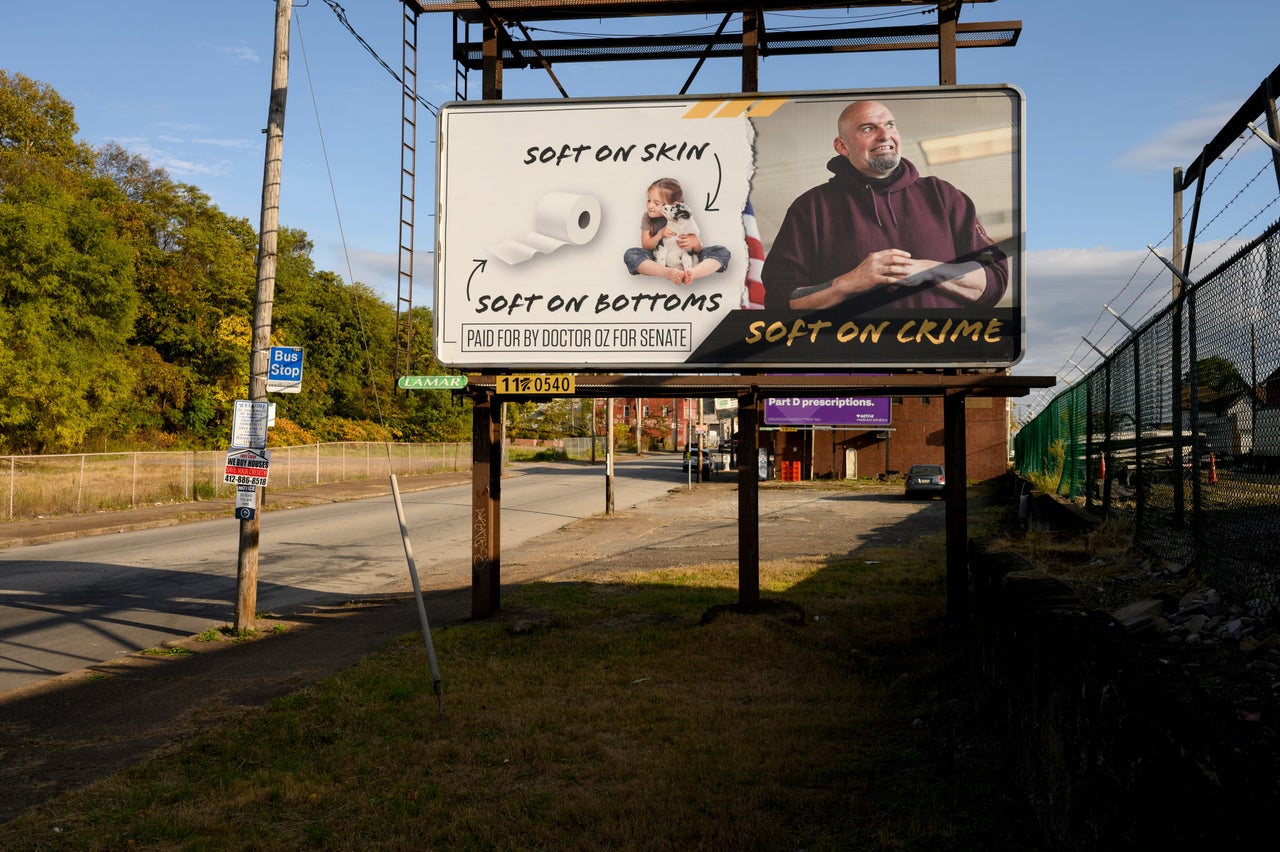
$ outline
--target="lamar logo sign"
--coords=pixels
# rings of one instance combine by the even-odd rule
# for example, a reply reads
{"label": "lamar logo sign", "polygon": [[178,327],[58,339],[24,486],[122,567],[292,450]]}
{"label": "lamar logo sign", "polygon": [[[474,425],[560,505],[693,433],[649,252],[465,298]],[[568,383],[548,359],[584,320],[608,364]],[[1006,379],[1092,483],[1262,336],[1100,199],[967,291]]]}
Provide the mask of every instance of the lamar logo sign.
{"label": "lamar logo sign", "polygon": [[467,376],[455,375],[433,375],[431,376],[404,376],[399,378],[397,384],[400,389],[407,390],[461,389],[467,385]]}

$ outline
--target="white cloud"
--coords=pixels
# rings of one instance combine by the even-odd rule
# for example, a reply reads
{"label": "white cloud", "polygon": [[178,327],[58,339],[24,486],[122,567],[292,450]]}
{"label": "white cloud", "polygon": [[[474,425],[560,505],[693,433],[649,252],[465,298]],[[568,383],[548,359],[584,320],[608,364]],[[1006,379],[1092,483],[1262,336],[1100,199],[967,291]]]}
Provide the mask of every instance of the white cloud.
{"label": "white cloud", "polygon": [[207,126],[197,124],[168,122],[157,122],[154,126],[163,130],[175,132],[189,133],[196,131],[204,131],[208,129]]}
{"label": "white cloud", "polygon": [[225,44],[223,45],[213,45],[215,50],[225,54],[236,60],[255,63],[259,62],[260,58],[257,52],[246,45],[240,44]]}
{"label": "white cloud", "polygon": [[231,164],[225,161],[210,163],[204,163],[182,159],[166,154],[162,154],[157,157],[149,157],[153,165],[159,165],[174,175],[181,176],[218,176],[230,174],[232,170]]}
{"label": "white cloud", "polygon": [[[352,253],[352,263],[357,280],[364,282],[390,303],[395,306],[399,297],[398,254],[366,250],[359,250]],[[416,250],[414,254],[414,276],[412,298],[413,307],[434,307],[434,252]]]}
{"label": "white cloud", "polygon": [[[232,164],[225,160],[210,162],[197,161],[180,156],[168,147],[158,147],[143,137],[120,142],[132,153],[144,157],[153,167],[162,168],[179,180],[189,180],[195,177],[221,176],[231,173]],[[165,141],[171,144],[181,144],[180,140],[167,139],[162,137],[160,141]]]}
{"label": "white cloud", "polygon": [[[1105,359],[1093,346],[1110,355],[1131,336],[1128,328],[1105,309],[1109,303],[1131,325],[1139,328],[1171,303],[1174,275],[1148,250],[1131,250],[1062,248],[1027,252],[1027,318],[1026,355],[1011,372],[1025,376],[1059,376],[1056,387],[1032,394],[1021,402],[1036,410],[1096,369]],[[1258,291],[1200,302],[1227,326],[1245,327],[1252,318],[1239,313],[1266,303]],[[1243,247],[1238,241],[1207,241],[1197,246],[1195,256],[1204,267],[1192,276],[1202,278]],[[1235,343],[1248,339],[1243,335],[1234,335]],[[1211,345],[1209,339],[1202,339],[1201,346]]]}
{"label": "white cloud", "polygon": [[232,174],[236,168],[236,163],[222,155],[212,161],[198,155],[208,147],[231,153],[255,150],[256,140],[185,136],[181,131],[197,130],[202,131],[209,129],[201,126],[169,123],[159,125],[164,131],[153,137],[145,136],[124,137],[114,140],[132,153],[142,156],[154,167],[163,168],[177,179],[189,181],[198,177],[217,177]]}
{"label": "white cloud", "polygon": [[1169,171],[1172,164],[1187,166],[1198,156],[1205,144],[1215,136],[1238,107],[1238,102],[1213,105],[1159,130],[1158,134],[1143,141],[1120,156],[1115,165],[1125,170],[1148,171]]}
{"label": "white cloud", "polygon": [[255,147],[254,143],[248,140],[242,139],[222,139],[205,137],[203,138],[194,138],[189,140],[191,144],[204,145],[215,147],[237,149],[242,150],[251,149]]}
{"label": "white cloud", "polygon": [[[365,249],[354,249],[349,252],[352,274],[355,279],[380,292],[391,292],[394,296],[398,272],[398,256],[393,252]],[[339,271],[345,277],[347,273],[345,262]],[[341,246],[335,246],[335,254],[341,251]]]}
{"label": "white cloud", "polygon": [[[334,243],[324,246],[317,245],[312,257],[318,268],[332,271],[342,276],[344,280],[351,278],[368,286],[381,297],[394,306],[398,300],[399,272],[399,258],[396,252],[362,248],[354,248],[344,253],[341,245]],[[417,250],[414,255],[414,277],[412,299],[414,307],[433,307],[434,291],[434,255],[431,251]],[[351,269],[348,274],[348,257]]]}
{"label": "white cloud", "polygon": [[[1027,319],[1026,356],[1013,370],[1019,375],[1053,375],[1057,373],[1074,382],[1081,374],[1070,362],[1075,361],[1087,370],[1101,358],[1083,338],[1106,351],[1124,339],[1128,332],[1106,311],[1105,304],[1111,304],[1134,325],[1142,318],[1143,306],[1161,298],[1158,292],[1151,293],[1151,280],[1168,281],[1168,273],[1161,275],[1158,262],[1147,251],[1067,248],[1027,252]],[[1144,296],[1135,303],[1133,297],[1141,292]]]}

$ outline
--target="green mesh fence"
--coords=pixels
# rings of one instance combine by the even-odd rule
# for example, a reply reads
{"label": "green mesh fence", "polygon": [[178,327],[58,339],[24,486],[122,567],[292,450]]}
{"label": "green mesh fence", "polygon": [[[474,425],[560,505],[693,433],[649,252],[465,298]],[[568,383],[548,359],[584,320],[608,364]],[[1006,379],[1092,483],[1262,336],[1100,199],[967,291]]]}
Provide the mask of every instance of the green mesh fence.
{"label": "green mesh fence", "polygon": [[1014,437],[1015,467],[1034,487],[1074,501],[1091,511],[1132,527],[1134,543],[1158,558],[1190,566],[1236,600],[1264,611],[1280,608],[1280,316],[1274,307],[1280,287],[1280,222],[1202,279],[1179,301],[1148,322],[1091,373],[1061,393]]}

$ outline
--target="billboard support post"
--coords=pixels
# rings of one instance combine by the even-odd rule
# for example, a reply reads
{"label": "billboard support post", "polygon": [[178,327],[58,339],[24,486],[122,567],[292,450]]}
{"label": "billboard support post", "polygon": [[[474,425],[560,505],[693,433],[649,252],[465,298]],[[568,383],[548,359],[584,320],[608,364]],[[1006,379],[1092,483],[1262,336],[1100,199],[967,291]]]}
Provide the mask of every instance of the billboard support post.
{"label": "billboard support post", "polygon": [[965,394],[949,391],[944,395],[944,453],[946,480],[944,493],[946,505],[946,593],[948,618],[954,620],[963,618],[969,611],[968,576],[968,532],[966,498],[967,462],[965,402]]}
{"label": "billboard support post", "polygon": [[757,462],[758,430],[760,395],[753,389],[741,391],[738,396],[738,420],[737,457],[738,461],[739,567],[739,592],[738,609],[743,612],[756,612],[760,603],[759,553],[759,478]]}
{"label": "billboard support post", "polygon": [[752,9],[742,11],[742,27],[743,31],[742,46],[742,79],[741,88],[742,92],[757,92],[759,87],[758,78],[758,60],[761,31],[764,23],[763,15]]}
{"label": "billboard support post", "polygon": [[503,31],[499,22],[489,16],[483,23],[482,97],[487,100],[498,100],[502,98],[502,85],[503,63],[499,41],[499,36]]}
{"label": "billboard support post", "polygon": [[956,39],[960,2],[955,1],[939,3],[937,8],[938,18],[938,48],[939,86],[955,86],[957,73],[956,56]]}
{"label": "billboard support post", "polygon": [[485,618],[500,608],[500,547],[499,526],[501,495],[501,440],[494,440],[499,435],[501,403],[496,403],[492,393],[481,393],[474,397],[473,406],[472,521],[471,528],[472,550],[472,618]]}

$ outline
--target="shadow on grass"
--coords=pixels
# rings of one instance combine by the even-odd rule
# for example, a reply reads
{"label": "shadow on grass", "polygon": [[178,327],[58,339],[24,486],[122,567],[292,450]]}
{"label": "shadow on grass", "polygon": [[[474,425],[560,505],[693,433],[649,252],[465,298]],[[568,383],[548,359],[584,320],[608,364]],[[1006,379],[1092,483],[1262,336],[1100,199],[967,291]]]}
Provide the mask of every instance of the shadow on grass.
{"label": "shadow on grass", "polygon": [[[872,525],[847,542],[828,540],[821,556],[792,543],[761,563],[762,612],[735,613],[736,563],[722,560],[689,564],[683,542],[687,529],[641,527],[608,556],[559,565],[555,577],[508,586],[499,615],[482,621],[462,617],[466,592],[430,597],[434,640],[446,687],[438,704],[411,607],[402,599],[382,601],[344,618],[382,620],[388,633],[376,650],[329,676],[253,697],[262,711],[209,719],[178,746],[68,796],[48,801],[0,829],[0,846],[23,848],[59,829],[59,842],[92,848],[130,845],[320,846],[361,844],[406,848],[873,849],[1035,849],[1034,834],[976,690],[974,646],[963,629],[947,625],[942,547],[933,544],[942,515],[918,506],[901,522]],[[253,651],[291,642],[316,661],[357,645],[320,611],[284,635],[156,665],[182,667],[189,712],[195,685],[220,675],[199,665],[225,655],[243,670],[260,664]],[[71,686],[61,697],[73,707],[112,700],[101,689],[127,676]],[[773,517],[783,527],[834,506],[798,497]],[[151,697],[166,680],[152,674]]]}

